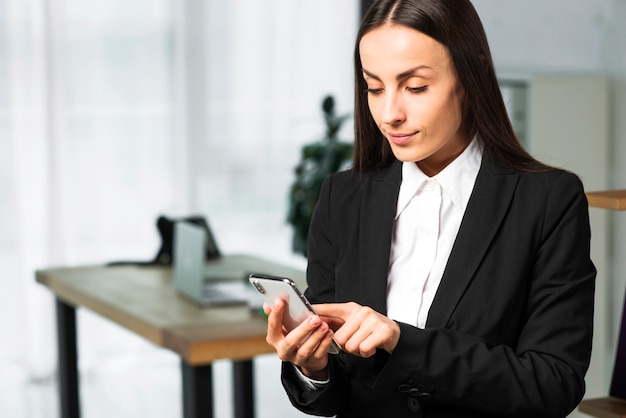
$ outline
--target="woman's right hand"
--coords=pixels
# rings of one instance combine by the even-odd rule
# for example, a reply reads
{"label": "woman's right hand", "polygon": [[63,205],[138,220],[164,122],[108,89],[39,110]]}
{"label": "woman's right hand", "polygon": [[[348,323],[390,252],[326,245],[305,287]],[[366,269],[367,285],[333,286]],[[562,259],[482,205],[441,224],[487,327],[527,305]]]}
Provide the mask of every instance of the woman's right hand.
{"label": "woman's right hand", "polygon": [[328,376],[328,350],[332,340],[333,332],[325,322],[315,315],[310,317],[296,328],[289,332],[282,326],[284,313],[287,307],[286,302],[282,299],[276,299],[273,309],[264,304],[264,309],[268,317],[267,342],[274,347],[280,359],[292,363],[300,368],[305,375],[315,380],[326,380]]}

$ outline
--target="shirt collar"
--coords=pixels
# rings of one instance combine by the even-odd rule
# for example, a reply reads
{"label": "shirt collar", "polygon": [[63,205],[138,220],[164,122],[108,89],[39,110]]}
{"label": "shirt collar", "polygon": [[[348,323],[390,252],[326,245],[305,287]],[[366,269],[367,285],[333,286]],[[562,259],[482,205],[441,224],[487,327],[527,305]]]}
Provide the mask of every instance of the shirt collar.
{"label": "shirt collar", "polygon": [[414,162],[404,162],[402,166],[402,181],[398,198],[396,219],[406,207],[415,194],[417,194],[428,181],[437,181],[441,187],[443,192],[452,202],[455,206],[464,211],[469,201],[481,163],[483,151],[479,141],[474,138],[461,154],[440,172],[436,175],[430,178],[422,172]]}

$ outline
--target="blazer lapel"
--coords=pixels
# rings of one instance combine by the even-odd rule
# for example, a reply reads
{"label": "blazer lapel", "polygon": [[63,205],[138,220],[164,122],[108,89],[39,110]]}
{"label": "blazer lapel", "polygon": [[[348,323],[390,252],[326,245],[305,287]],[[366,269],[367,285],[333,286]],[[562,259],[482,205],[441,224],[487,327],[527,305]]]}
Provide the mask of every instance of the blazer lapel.
{"label": "blazer lapel", "polygon": [[402,165],[398,160],[388,168],[376,174],[365,186],[361,202],[359,251],[361,268],[360,281],[364,298],[363,302],[380,313],[386,314],[387,274],[388,276],[390,250],[392,242],[393,223],[396,212],[397,200],[401,181]]}
{"label": "blazer lapel", "polygon": [[451,253],[439,287],[429,312],[426,328],[444,327],[474,275],[480,262],[487,250],[510,204],[519,177],[513,172],[494,165],[484,157],[483,162]]}

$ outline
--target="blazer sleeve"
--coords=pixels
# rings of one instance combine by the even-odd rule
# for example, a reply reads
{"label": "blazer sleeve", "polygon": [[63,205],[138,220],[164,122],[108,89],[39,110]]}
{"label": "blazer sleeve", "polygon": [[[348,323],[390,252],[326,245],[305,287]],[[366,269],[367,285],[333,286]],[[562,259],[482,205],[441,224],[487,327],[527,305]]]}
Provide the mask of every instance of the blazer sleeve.
{"label": "blazer sleeve", "polygon": [[[305,294],[312,303],[330,303],[335,302],[333,265],[336,261],[337,249],[333,243],[330,210],[331,202],[330,198],[334,176],[330,176],[323,184],[311,224],[308,239],[309,243],[307,277],[316,276],[315,289],[309,287],[305,290]],[[323,416],[335,416],[349,396],[349,386],[345,371],[346,367],[345,352],[334,355],[329,355],[329,369],[330,379],[323,389],[312,390],[305,388],[290,363],[283,362],[282,367],[281,381],[292,404],[301,411],[305,413]]]}

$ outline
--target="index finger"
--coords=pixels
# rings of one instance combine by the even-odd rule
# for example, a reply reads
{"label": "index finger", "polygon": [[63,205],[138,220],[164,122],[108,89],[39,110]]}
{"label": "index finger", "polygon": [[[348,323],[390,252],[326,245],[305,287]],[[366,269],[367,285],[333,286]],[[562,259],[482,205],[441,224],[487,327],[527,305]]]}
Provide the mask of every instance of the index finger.
{"label": "index finger", "polygon": [[319,304],[313,305],[314,310],[322,317],[332,318],[337,319],[344,321],[348,318],[352,310],[348,304],[344,303],[329,303],[325,304]]}

